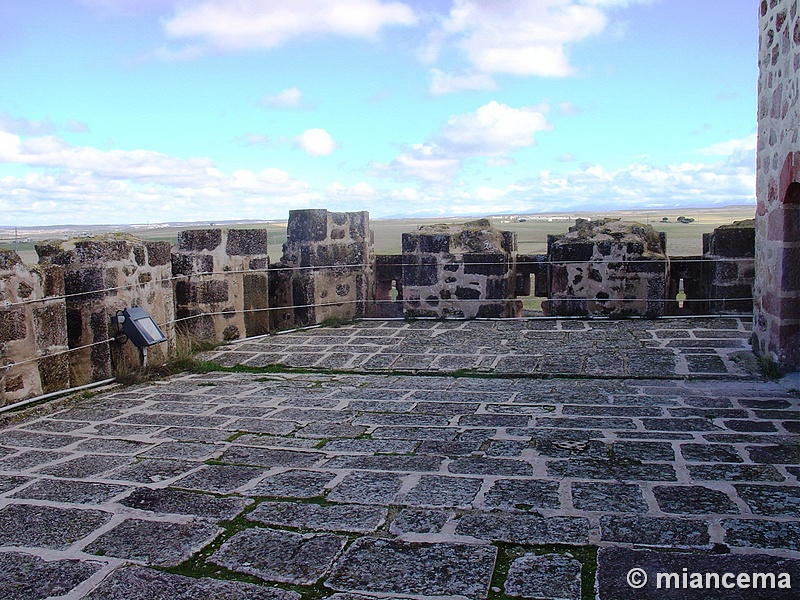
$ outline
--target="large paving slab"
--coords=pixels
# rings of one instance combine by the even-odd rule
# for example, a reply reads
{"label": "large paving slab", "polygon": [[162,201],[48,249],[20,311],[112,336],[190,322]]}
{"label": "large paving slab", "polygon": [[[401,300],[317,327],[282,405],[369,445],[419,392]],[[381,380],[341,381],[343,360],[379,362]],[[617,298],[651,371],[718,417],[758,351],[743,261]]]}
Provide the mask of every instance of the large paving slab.
{"label": "large paving slab", "polygon": [[673,374],[715,376],[747,375],[750,367],[741,360],[750,349],[751,324],[749,319],[724,318],[625,321],[544,319],[497,321],[364,321],[334,329],[312,329],[253,339],[227,345],[204,356],[222,365],[244,365],[259,367],[270,365],[369,372],[451,373],[463,370],[510,375],[552,375],[616,377],[659,377]]}
{"label": "large paving slab", "polygon": [[[257,356],[290,356],[305,367],[318,367],[328,351],[359,356],[337,370],[190,373],[32,409],[4,420],[0,441],[0,598],[131,598],[470,598],[750,598],[741,588],[725,596],[683,586],[665,590],[638,585],[641,568],[656,583],[659,573],[712,572],[789,574],[796,595],[800,554],[800,402],[795,384],[767,381],[747,371],[748,322],[740,318],[651,321],[364,322],[333,329],[318,329],[237,342],[208,356],[224,363],[269,364]],[[396,369],[386,356],[429,356],[425,369]],[[758,591],[758,598],[797,597],[777,587]],[[450,373],[461,357],[472,357],[475,369]],[[532,370],[517,373],[509,365],[527,365]],[[610,354],[600,370],[595,355]]]}

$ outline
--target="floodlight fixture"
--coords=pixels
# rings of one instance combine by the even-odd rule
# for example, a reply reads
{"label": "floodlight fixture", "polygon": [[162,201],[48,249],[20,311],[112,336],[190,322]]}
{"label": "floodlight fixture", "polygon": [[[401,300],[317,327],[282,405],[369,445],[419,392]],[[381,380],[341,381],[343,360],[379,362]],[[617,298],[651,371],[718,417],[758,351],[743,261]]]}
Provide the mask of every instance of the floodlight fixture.
{"label": "floodlight fixture", "polygon": [[136,306],[120,312],[112,318],[112,322],[122,326],[122,330],[129,340],[138,348],[145,348],[166,341],[167,337],[158,326],[151,315],[146,312],[143,308]]}

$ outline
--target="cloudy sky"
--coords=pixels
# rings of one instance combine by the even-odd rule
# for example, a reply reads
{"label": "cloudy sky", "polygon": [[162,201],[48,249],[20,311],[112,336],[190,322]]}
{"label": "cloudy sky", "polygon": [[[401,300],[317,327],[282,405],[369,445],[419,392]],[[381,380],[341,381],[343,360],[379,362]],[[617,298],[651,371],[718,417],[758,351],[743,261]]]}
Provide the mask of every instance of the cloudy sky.
{"label": "cloudy sky", "polygon": [[334,210],[369,210],[373,217],[521,213],[607,208],[708,206],[753,203],[757,64],[757,6],[749,0],[0,0],[0,225],[123,223],[239,219],[283,219],[291,208],[325,207]]}

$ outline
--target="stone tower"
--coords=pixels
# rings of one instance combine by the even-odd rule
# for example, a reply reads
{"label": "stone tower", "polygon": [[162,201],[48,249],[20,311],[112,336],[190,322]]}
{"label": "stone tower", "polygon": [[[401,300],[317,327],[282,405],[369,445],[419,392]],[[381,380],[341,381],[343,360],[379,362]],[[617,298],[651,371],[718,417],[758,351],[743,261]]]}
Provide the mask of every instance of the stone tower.
{"label": "stone tower", "polygon": [[800,141],[798,128],[800,124],[800,0],[761,0],[760,5],[760,24],[758,102],[757,198],[756,223],[756,277],[754,289],[754,350],[787,371],[800,369]]}

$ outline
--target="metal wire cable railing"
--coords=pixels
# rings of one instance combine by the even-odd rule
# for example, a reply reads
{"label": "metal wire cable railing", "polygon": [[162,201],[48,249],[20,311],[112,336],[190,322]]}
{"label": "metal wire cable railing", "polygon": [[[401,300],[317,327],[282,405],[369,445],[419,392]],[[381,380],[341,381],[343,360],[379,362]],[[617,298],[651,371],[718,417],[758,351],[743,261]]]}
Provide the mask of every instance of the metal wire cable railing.
{"label": "metal wire cable railing", "polygon": [[[254,275],[287,272],[336,270],[340,272],[344,270],[359,271],[366,268],[385,269],[395,267],[413,269],[420,269],[424,266],[403,262],[382,263],[378,266],[366,263],[348,265],[280,266],[276,265],[261,269],[238,269],[215,271],[205,271],[189,274],[181,274],[159,279],[157,283],[165,283],[200,278],[246,274]],[[724,261],[718,258],[691,258],[675,257],[665,260],[655,260],[615,259],[606,257],[602,259],[574,260],[512,261],[516,267],[531,265],[533,266],[594,265],[610,264],[617,265],[635,264],[639,266],[647,264],[668,266],[672,262],[678,262],[682,264],[727,262],[753,262],[753,258],[741,257],[726,257]],[[146,288],[150,282],[144,283],[133,282],[127,284],[64,294],[14,301],[3,301],[2,308],[10,308],[32,304],[120,291],[137,287]],[[486,267],[497,263],[485,262],[470,262],[458,261],[456,264],[466,267]]]}
{"label": "metal wire cable railing", "polygon": [[[36,303],[65,301],[95,295],[102,301],[108,294],[138,289],[143,292],[155,285],[185,281],[200,283],[222,277],[245,275],[258,275],[267,277],[271,274],[289,272],[293,273],[334,271],[338,273],[350,271],[362,271],[368,268],[379,269],[398,268],[414,270],[428,268],[405,260],[379,264],[371,263],[294,266],[290,264],[280,263],[260,269],[235,269],[172,275],[147,282],[132,282],[120,285],[3,303],[0,308],[9,309]],[[516,304],[532,296],[517,296],[505,298],[423,298],[399,296],[395,298],[346,299],[339,298],[328,301],[249,308],[229,308],[222,310],[202,310],[199,305],[212,303],[192,302],[198,313],[163,321],[158,326],[170,328],[206,317],[229,317],[233,314],[268,313],[275,311],[292,311],[352,305],[388,305],[418,308],[424,303],[429,307],[454,307],[475,304]],[[493,262],[471,261],[458,261],[453,263],[466,267],[488,267],[499,264],[526,266],[603,265],[648,264],[669,266],[672,262],[683,263],[753,262],[753,258],[741,257],[669,257],[664,260],[640,260],[603,257],[586,260],[513,260]],[[562,297],[555,296],[539,296],[545,301],[552,300],[561,304],[594,302],[602,304],[615,303],[640,303],[674,305],[681,308],[685,305],[701,306],[716,302],[725,305],[753,302],[753,295],[721,298],[711,297],[655,298]],[[24,365],[109,343],[115,337],[110,337],[75,347],[58,350],[0,366],[4,372]],[[386,278],[378,282],[395,282]],[[717,314],[691,316],[720,316]],[[678,318],[688,316],[678,314]],[[533,318],[529,315],[520,318]]]}
{"label": "metal wire cable railing", "polygon": [[[295,304],[288,306],[276,306],[235,310],[232,314],[262,313],[266,312],[313,308],[338,307],[350,304],[365,304],[364,300],[343,300],[339,301],[302,304]],[[112,336],[101,340],[75,347],[48,353],[13,363],[0,365],[0,369],[8,371],[13,368],[55,357],[91,348],[95,346],[108,344],[116,339]],[[167,327],[197,319],[220,316],[231,317],[232,311],[220,311],[204,312],[157,323],[161,327]],[[499,299],[468,299],[440,300],[436,302],[449,303],[455,305],[464,303],[497,304],[514,303],[519,302],[519,298],[504,298]],[[741,317],[741,314],[706,314],[702,315],[667,315],[661,318],[709,317]],[[497,320],[513,320],[554,319],[565,318],[560,316],[548,317],[522,316],[524,317],[498,317]],[[559,302],[585,302],[589,301],[608,302],[606,298],[560,298]],[[408,302],[419,302],[416,300],[370,300],[369,304],[394,304]],[[651,300],[634,298],[614,301],[629,302],[677,302],[669,299],[655,299]],[[752,301],[752,297],[744,298],[726,298],[725,301]],[[708,302],[710,299],[687,299],[683,302]],[[495,320],[490,317],[482,317],[482,320]],[[584,318],[590,318],[572,315],[569,317]]]}

